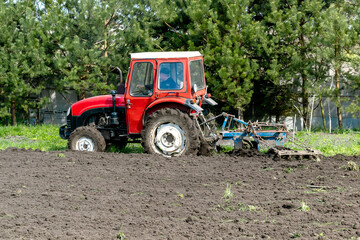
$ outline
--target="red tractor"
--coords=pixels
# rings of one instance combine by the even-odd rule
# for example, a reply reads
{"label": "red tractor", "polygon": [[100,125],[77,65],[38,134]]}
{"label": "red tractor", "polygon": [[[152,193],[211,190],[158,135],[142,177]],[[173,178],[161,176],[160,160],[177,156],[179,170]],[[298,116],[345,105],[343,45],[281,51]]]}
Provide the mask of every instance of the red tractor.
{"label": "red tractor", "polygon": [[[201,133],[199,123],[195,120],[202,112],[201,104],[206,103],[212,105],[216,105],[207,92],[202,55],[197,52],[148,52],[131,54],[130,66],[125,86],[120,84],[117,92],[112,90],[110,95],[105,95],[88,98],[75,103],[70,107],[67,113],[67,125],[60,127],[60,137],[68,140],[68,148],[74,150],[103,152],[108,144],[114,144],[124,147],[130,139],[134,141],[140,138],[145,152],[167,156],[178,156],[188,154],[196,154],[200,148],[201,140]],[[120,83],[123,81],[120,70]]]}

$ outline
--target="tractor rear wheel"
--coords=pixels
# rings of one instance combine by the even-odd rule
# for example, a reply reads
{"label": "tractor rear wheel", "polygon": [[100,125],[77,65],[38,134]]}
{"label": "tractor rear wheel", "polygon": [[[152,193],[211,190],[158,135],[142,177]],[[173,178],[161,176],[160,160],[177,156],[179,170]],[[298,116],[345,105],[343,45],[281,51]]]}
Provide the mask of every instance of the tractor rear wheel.
{"label": "tractor rear wheel", "polygon": [[104,138],[100,132],[96,129],[93,127],[88,126],[84,126],[76,129],[72,132],[69,138],[68,143],[68,148],[72,150],[83,151],[100,152],[104,152],[106,147],[106,143]]}
{"label": "tractor rear wheel", "polygon": [[157,111],[149,116],[142,131],[142,144],[146,153],[162,155],[166,157],[196,154],[200,145],[199,139],[198,130],[194,121],[190,118],[188,114],[184,113],[177,109],[164,108]]}

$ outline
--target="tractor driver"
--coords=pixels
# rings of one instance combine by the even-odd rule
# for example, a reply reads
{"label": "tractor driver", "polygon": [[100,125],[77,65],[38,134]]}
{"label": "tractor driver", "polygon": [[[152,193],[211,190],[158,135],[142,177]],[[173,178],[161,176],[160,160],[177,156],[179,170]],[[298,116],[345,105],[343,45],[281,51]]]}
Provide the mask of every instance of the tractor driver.
{"label": "tractor driver", "polygon": [[171,78],[169,69],[167,68],[161,68],[160,73],[160,90],[172,90],[179,89],[179,85],[175,82],[173,78]]}

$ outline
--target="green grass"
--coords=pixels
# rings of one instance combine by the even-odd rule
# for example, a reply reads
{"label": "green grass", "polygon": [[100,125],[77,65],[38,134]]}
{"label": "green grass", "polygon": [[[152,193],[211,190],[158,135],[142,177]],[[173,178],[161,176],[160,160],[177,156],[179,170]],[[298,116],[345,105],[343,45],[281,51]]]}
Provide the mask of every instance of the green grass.
{"label": "green grass", "polygon": [[[298,132],[295,137],[302,143],[307,145],[311,148],[321,151],[325,156],[332,156],[337,154],[348,155],[360,155],[360,133],[352,131],[341,132],[343,133],[333,134],[323,133],[319,132],[315,133]],[[289,143],[285,145],[294,149],[298,148],[290,143]]]}
{"label": "green grass", "polygon": [[233,196],[233,192],[231,190],[231,184],[227,183],[227,186],[223,195],[223,198],[226,203],[228,203],[231,199]]}
{"label": "green grass", "polygon": [[310,207],[305,203],[307,202],[302,201],[300,202],[301,206],[299,208],[300,210],[306,212],[310,211]]}
{"label": "green grass", "polygon": [[59,126],[53,125],[39,125],[33,126],[21,125],[16,126],[0,126],[0,149],[4,150],[9,147],[23,148],[28,149],[30,148],[35,149],[39,149],[43,151],[48,151],[63,150],[67,149],[67,141],[60,138],[59,135]]}
{"label": "green grass", "polygon": [[125,148],[120,149],[120,148],[115,145],[110,145],[112,146],[107,147],[106,152],[113,152],[130,153],[143,153],[143,148],[140,143],[128,143]]}
{"label": "green grass", "polygon": [[[3,150],[9,147],[23,148],[28,149],[39,149],[43,151],[59,151],[67,149],[67,140],[60,139],[59,132],[59,126],[55,125],[37,125],[33,126],[23,125],[18,125],[16,126],[0,126],[0,150]],[[141,144],[137,143],[129,143],[124,149],[120,149],[116,146],[110,146],[107,150],[107,152],[139,153],[142,153],[143,151]]]}

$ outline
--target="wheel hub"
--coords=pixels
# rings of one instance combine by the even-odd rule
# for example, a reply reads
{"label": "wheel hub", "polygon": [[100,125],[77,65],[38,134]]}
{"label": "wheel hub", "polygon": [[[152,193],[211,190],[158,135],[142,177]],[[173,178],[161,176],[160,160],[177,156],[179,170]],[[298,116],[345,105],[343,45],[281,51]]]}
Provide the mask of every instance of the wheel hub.
{"label": "wheel hub", "polygon": [[92,139],[85,137],[83,137],[79,139],[76,144],[76,150],[83,151],[95,151],[95,146],[93,141],[92,140]]}
{"label": "wheel hub", "polygon": [[184,149],[185,145],[186,138],[184,133],[182,129],[177,125],[170,123],[166,123],[168,124],[163,124],[157,128],[155,135],[155,139],[154,140],[155,144],[162,154],[168,155],[177,154],[181,152]]}

